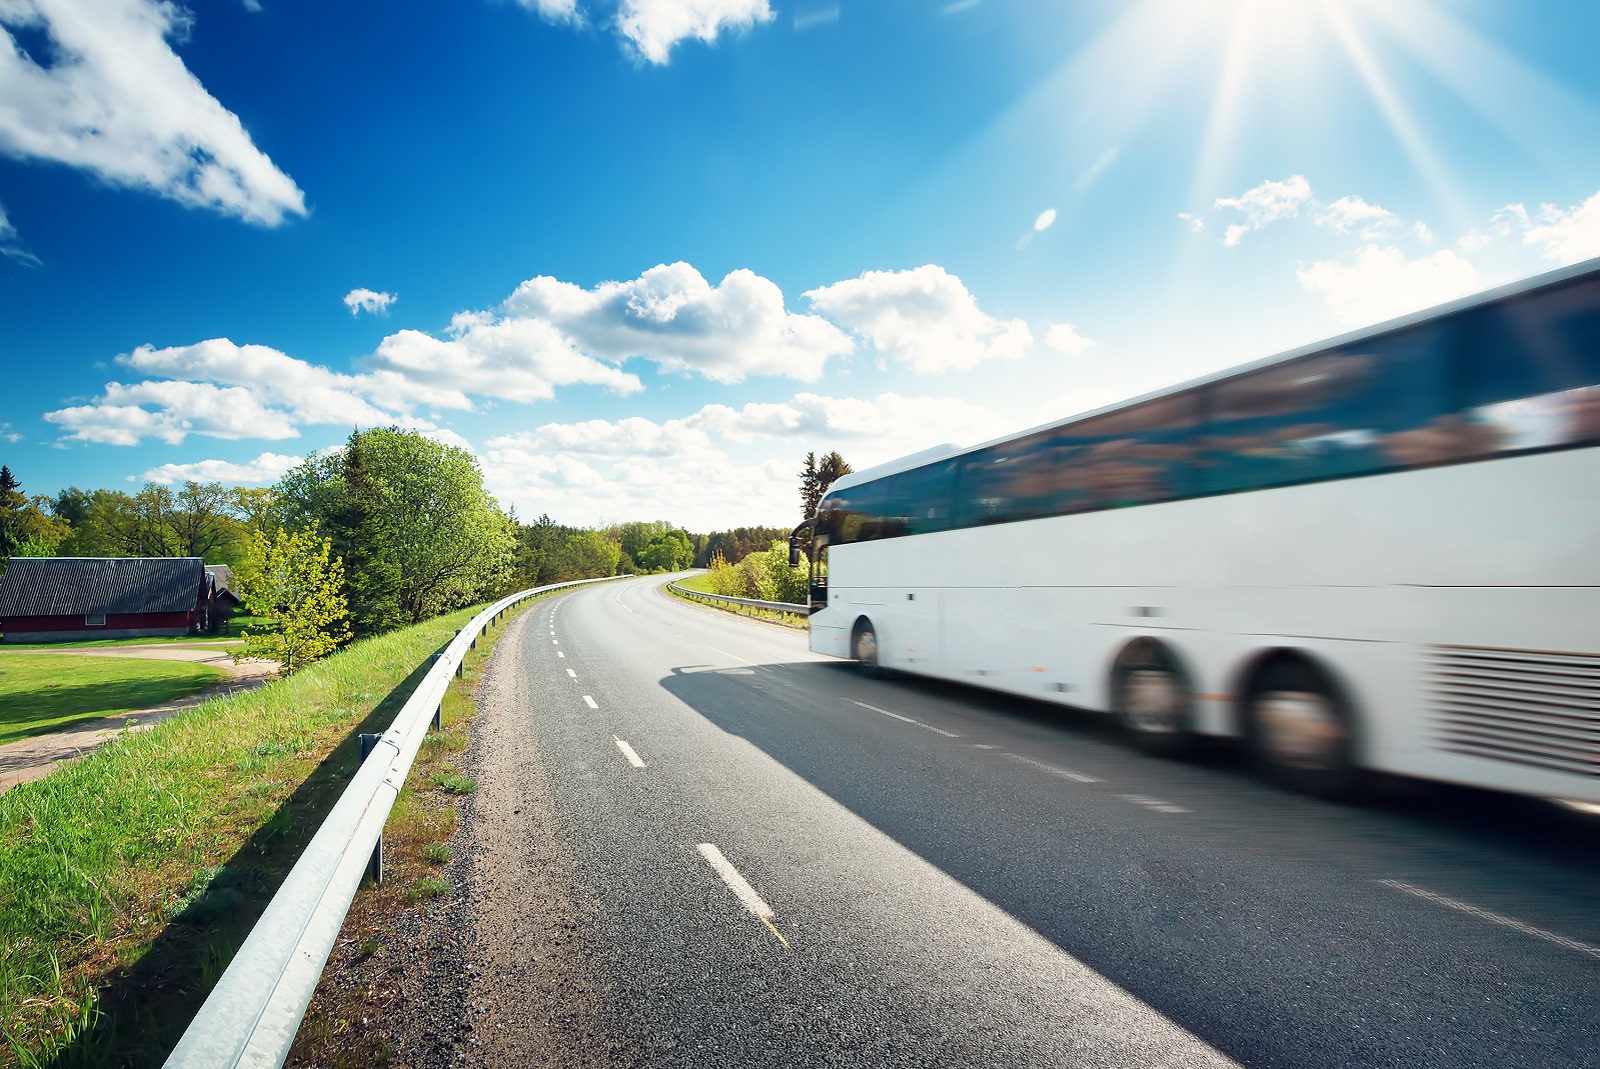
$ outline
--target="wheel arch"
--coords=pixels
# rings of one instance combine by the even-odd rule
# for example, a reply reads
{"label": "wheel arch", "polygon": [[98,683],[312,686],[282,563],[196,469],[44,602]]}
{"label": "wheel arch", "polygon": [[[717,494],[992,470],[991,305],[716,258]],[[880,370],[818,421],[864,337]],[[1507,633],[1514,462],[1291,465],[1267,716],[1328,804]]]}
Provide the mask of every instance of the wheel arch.
{"label": "wheel arch", "polygon": [[1245,658],[1235,670],[1232,691],[1231,727],[1242,737],[1248,730],[1248,706],[1263,676],[1280,665],[1299,665],[1312,673],[1334,699],[1347,722],[1352,735],[1352,753],[1358,765],[1365,763],[1367,731],[1361,706],[1347,680],[1327,658],[1304,646],[1278,645],[1258,649]]}

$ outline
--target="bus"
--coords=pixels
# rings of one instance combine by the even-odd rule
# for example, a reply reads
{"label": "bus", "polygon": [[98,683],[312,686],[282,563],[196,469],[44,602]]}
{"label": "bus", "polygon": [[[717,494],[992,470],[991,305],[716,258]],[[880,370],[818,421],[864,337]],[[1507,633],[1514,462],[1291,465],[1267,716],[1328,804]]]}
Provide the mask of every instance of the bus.
{"label": "bus", "polygon": [[1130,743],[1157,754],[1180,756],[1203,737],[1237,737],[1270,779],[1311,794],[1348,796],[1370,770],[1567,800],[1600,802],[1600,258],[978,446],[938,448],[837,480],[791,539],[792,560],[811,559],[810,649],[885,670],[937,677],[1112,715]]}

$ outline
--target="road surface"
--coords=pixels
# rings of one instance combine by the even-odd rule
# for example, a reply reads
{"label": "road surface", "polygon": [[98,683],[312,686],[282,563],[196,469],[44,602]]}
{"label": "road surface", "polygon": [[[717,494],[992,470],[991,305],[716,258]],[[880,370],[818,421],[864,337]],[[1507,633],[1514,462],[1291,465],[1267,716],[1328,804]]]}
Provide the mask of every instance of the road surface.
{"label": "road surface", "polygon": [[[861,677],[854,665],[808,654],[804,634],[697,606],[664,594],[659,577],[591,587],[542,602],[515,622],[495,652],[479,746],[508,756],[482,763],[477,805],[504,846],[467,902],[486,947],[470,1012],[486,1014],[476,1049],[502,1065],[560,1062],[517,1017],[583,984],[617,1053],[589,1058],[666,1066],[1257,1066],[1261,1067],[1436,1066],[1600,1066],[1600,820],[1554,804],[1453,789],[1402,785],[1357,808],[1292,796],[1258,783],[1228,750],[1186,764],[1123,749],[1096,718],[953,685]],[[531,899],[561,865],[576,896],[557,922]]]}

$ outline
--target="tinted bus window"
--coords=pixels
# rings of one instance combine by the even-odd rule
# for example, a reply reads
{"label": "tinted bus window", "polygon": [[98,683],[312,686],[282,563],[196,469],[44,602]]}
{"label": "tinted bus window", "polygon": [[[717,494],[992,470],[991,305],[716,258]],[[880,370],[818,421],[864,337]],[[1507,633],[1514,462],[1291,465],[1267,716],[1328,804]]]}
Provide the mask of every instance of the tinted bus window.
{"label": "tinted bus window", "polygon": [[874,537],[880,522],[883,485],[881,480],[830,493],[825,502],[826,510],[818,509],[824,517],[823,524],[830,534],[832,540],[837,543],[850,543]]}
{"label": "tinted bus window", "polygon": [[1473,310],[1464,317],[1465,339],[1460,422],[1477,430],[1470,456],[1555,448],[1600,441],[1600,279],[1591,277],[1545,291]]}
{"label": "tinted bus window", "polygon": [[882,525],[879,537],[930,533],[949,529],[954,526],[953,512],[957,466],[955,460],[948,460],[883,478]]}
{"label": "tinted bus window", "polygon": [[958,518],[963,526],[1036,518],[1176,499],[1194,493],[1192,473],[1195,435],[1198,422],[1195,395],[1184,394],[1153,401],[988,448],[970,456],[960,472]]}
{"label": "tinted bus window", "polygon": [[1207,493],[1222,493],[1374,473],[1427,462],[1440,450],[1439,421],[1451,411],[1451,341],[1456,328],[1449,324],[1425,324],[1382,338],[1268,367],[1219,383],[1205,391],[1208,416],[1202,451],[1202,482]]}

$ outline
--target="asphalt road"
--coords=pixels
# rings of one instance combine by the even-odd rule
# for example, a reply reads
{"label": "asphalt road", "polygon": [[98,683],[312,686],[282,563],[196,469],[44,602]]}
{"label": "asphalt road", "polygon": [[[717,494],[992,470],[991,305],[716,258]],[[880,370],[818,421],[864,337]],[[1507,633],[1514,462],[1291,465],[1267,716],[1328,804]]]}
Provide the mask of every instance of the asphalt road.
{"label": "asphalt road", "polygon": [[1185,764],[1125,750],[1096,718],[970,689],[903,678],[864,680],[852,664],[809,655],[803,634],[690,605],[663,593],[655,577],[583,589],[531,609],[498,647],[499,671],[516,671],[549,785],[551,816],[590,895],[592,967],[614,994],[616,1026],[648,1065],[1053,1066],[1600,1066],[1600,820],[1545,802],[1402,784],[1355,808],[1287,795],[1258,783],[1226,748]]}

